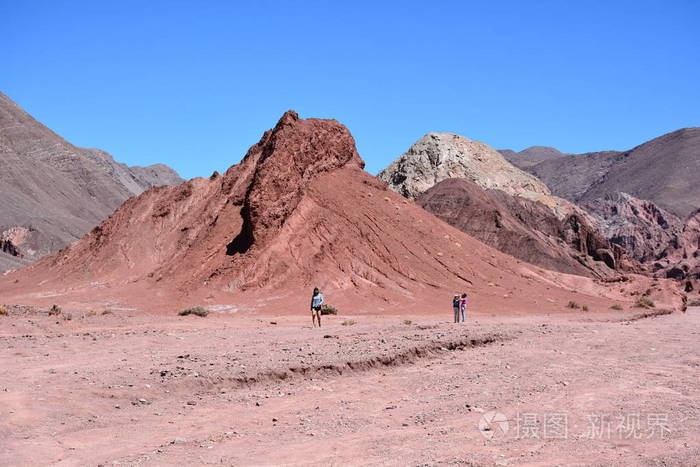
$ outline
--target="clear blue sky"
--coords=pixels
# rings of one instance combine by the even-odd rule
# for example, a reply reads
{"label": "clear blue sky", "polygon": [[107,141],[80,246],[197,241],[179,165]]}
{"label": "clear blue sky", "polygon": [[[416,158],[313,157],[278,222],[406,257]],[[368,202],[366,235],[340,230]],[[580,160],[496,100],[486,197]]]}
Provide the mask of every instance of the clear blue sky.
{"label": "clear blue sky", "polygon": [[336,118],[351,129],[369,171],[376,173],[428,131],[454,132],[502,148],[522,149],[532,145],[551,145],[567,152],[630,148],[651,138],[682,127],[700,126],[700,1],[502,1],[464,2],[196,1],[0,1],[2,24],[0,89],[38,119],[76,145],[103,148],[127,164],[168,163],[187,178],[227,169],[288,109],[296,109],[302,117]]}

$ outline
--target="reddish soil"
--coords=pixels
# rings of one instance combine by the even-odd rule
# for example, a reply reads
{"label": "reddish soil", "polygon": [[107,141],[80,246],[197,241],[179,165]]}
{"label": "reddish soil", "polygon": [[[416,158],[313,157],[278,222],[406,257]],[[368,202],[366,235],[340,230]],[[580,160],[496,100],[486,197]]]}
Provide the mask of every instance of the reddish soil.
{"label": "reddish soil", "polygon": [[[215,313],[206,318],[165,316],[126,312],[92,316],[74,312],[70,321],[43,313],[14,311],[0,318],[0,418],[0,465],[336,465],[694,465],[700,457],[700,408],[698,404],[700,309],[692,308],[687,312],[639,319],[639,311],[496,317],[476,312],[466,324],[449,324],[451,309],[440,316],[414,316],[408,325],[398,316],[327,316],[322,329],[311,329],[307,316],[234,317]],[[479,430],[479,422],[493,411],[503,415],[509,426],[505,434],[496,423]],[[551,420],[566,414],[566,435]],[[340,326],[348,318],[358,323],[351,326]]]}

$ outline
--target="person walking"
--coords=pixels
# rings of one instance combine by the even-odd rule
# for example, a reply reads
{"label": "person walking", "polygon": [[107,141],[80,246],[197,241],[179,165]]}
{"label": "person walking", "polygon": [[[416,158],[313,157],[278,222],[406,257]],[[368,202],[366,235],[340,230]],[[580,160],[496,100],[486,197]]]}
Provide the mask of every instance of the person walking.
{"label": "person walking", "polygon": [[324,300],[319,288],[314,288],[310,306],[312,315],[312,323],[314,328],[316,325],[316,320],[318,320],[318,326],[321,327],[321,306]]}
{"label": "person walking", "polygon": [[455,294],[453,298],[453,303],[454,323],[459,323],[460,302],[460,298],[459,294]]}
{"label": "person walking", "polygon": [[461,318],[462,322],[465,322],[465,316],[467,304],[468,297],[466,292],[461,295],[461,297],[459,301],[459,306],[461,313]]}

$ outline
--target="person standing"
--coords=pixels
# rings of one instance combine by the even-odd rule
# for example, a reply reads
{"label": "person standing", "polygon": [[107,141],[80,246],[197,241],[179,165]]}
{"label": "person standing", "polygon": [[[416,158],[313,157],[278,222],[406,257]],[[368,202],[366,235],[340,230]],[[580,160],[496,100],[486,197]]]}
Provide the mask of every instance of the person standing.
{"label": "person standing", "polygon": [[318,288],[314,288],[313,293],[311,300],[311,307],[310,305],[312,316],[312,323],[315,328],[316,320],[318,320],[318,326],[321,327],[321,306],[324,300],[323,296]]}
{"label": "person standing", "polygon": [[455,294],[453,298],[453,307],[454,319],[454,323],[459,323],[460,302],[460,298],[459,294]]}
{"label": "person standing", "polygon": [[463,293],[459,301],[459,307],[461,312],[461,316],[462,322],[465,322],[465,316],[467,304],[468,296],[467,298],[467,293]]}

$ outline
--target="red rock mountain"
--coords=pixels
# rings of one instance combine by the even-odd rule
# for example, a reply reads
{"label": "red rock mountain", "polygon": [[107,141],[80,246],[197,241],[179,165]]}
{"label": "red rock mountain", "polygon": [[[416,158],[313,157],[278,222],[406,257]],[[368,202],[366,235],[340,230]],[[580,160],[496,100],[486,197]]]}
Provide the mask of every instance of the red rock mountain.
{"label": "red rock mountain", "polygon": [[576,203],[591,214],[608,240],[623,247],[632,258],[647,265],[650,272],[656,277],[671,277],[681,281],[685,290],[698,289],[698,275],[700,264],[694,240],[699,235],[695,229],[697,212],[700,204],[700,127],[691,127],[668,133],[624,152],[612,151],[569,155],[538,151],[536,155],[501,151],[507,159],[538,177],[547,184],[552,193]]}
{"label": "red rock mountain", "polygon": [[500,190],[486,190],[469,180],[463,179],[447,179],[437,184],[417,199],[417,203],[440,219],[499,250],[529,263],[560,272],[602,278],[616,277],[622,272],[640,271],[640,267],[629,260],[621,247],[608,241],[584,212],[576,209],[561,219],[542,203],[507,194]]}
{"label": "red rock mountain", "polygon": [[178,184],[183,181],[172,169],[160,164],[147,167],[130,167],[116,162],[104,151],[75,147],[30,116],[5,95],[0,93],[0,185],[0,271],[21,267],[76,240],[104,219],[128,198],[154,186]]}
{"label": "red rock mountain", "polygon": [[[473,295],[472,306],[491,312],[525,312],[562,311],[569,300],[588,303],[591,307],[608,308],[611,299],[625,300],[626,293],[650,288],[649,279],[639,277],[610,289],[587,278],[541,271],[501,253],[454,228],[394,192],[365,171],[349,131],[335,120],[301,119],[291,110],[249,150],[241,163],[208,179],[197,178],[175,187],[157,187],[126,201],[115,213],[78,242],[26,268],[0,278],[0,293],[8,303],[59,304],[76,308],[123,307],[173,312],[187,305],[203,305],[236,312],[261,310],[274,313],[298,313],[306,311],[310,287],[320,286],[329,301],[350,313],[449,313],[451,294],[468,289]],[[652,287],[659,303],[679,304],[679,298],[660,281]]]}
{"label": "red rock mountain", "polygon": [[582,203],[582,207],[591,213],[604,234],[612,242],[624,248],[632,258],[648,265],[650,272],[657,277],[667,277],[681,281],[686,291],[697,291],[700,284],[700,210],[693,213],[685,220],[659,207],[651,201],[640,200],[625,193],[615,193],[594,201]]}

